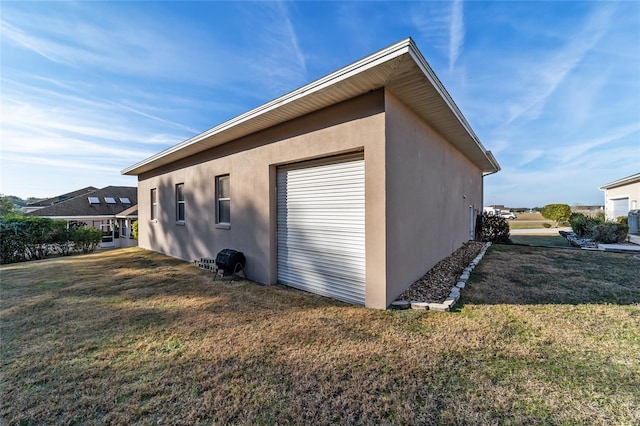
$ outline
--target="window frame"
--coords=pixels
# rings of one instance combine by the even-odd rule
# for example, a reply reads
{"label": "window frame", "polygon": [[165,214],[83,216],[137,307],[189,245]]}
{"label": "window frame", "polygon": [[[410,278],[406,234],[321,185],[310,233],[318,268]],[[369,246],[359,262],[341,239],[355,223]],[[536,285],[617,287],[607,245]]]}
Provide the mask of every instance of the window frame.
{"label": "window frame", "polygon": [[[231,202],[230,173],[215,176],[215,220],[216,228],[225,229],[230,229],[231,225]],[[220,220],[220,209],[221,201],[226,201],[229,205],[229,222],[224,222]],[[225,178],[228,179],[228,184],[229,192],[228,197],[221,197],[220,191],[222,187],[220,181]]]}
{"label": "window frame", "polygon": [[157,188],[151,188],[150,191],[150,200],[151,198],[150,207],[151,207],[150,212],[150,220],[155,222],[156,220],[157,222],[158,205],[157,200]]}
{"label": "window frame", "polygon": [[[186,208],[184,187],[184,183],[179,183],[175,185],[175,213],[176,223],[181,224],[185,224]],[[182,205],[182,218],[180,215],[181,211],[179,210]]]}

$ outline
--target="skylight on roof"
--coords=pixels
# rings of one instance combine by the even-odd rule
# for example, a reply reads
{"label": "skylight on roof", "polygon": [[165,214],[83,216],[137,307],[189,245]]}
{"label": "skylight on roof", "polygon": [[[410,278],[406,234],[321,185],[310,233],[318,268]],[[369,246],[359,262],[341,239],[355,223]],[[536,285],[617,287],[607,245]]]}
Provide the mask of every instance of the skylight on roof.
{"label": "skylight on roof", "polygon": [[100,204],[100,199],[97,197],[88,197],[88,200],[90,204]]}
{"label": "skylight on roof", "polygon": [[129,198],[127,197],[121,197],[120,199],[121,203],[126,204],[131,204],[131,202]]}
{"label": "skylight on roof", "polygon": [[115,204],[116,202],[114,197],[104,197],[106,203],[109,204]]}

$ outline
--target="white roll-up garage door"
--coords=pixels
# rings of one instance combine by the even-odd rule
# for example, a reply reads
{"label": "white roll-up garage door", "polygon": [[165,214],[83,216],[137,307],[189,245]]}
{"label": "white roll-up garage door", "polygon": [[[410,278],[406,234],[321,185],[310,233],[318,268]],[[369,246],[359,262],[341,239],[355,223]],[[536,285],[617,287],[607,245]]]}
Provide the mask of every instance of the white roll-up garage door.
{"label": "white roll-up garage door", "polygon": [[629,198],[624,198],[620,199],[616,199],[612,200],[613,210],[613,218],[615,219],[620,216],[627,216],[629,211]]}
{"label": "white roll-up garage door", "polygon": [[351,303],[365,304],[365,177],[363,156],[360,154],[278,168],[277,176],[277,273],[279,282],[286,285]]}

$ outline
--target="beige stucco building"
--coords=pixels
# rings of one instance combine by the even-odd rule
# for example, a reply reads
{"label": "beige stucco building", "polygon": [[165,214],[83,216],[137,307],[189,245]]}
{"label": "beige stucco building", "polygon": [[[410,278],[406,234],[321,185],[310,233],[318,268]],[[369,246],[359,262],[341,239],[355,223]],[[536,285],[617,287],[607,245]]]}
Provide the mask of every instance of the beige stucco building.
{"label": "beige stucco building", "polygon": [[640,193],[640,173],[639,173],[614,181],[600,187],[604,191],[605,205],[605,215],[607,220],[614,220],[618,217],[623,216],[627,216],[630,210],[635,210],[639,209]]}
{"label": "beige stucco building", "polygon": [[138,176],[139,246],[189,260],[215,256],[221,249],[230,248],[243,252],[247,258],[246,277],[264,284],[281,283],[353,303],[383,309],[431,267],[473,237],[475,215],[482,209],[483,175],[500,170],[495,158],[484,148],[411,39],[406,39],[125,169],[122,173]]}

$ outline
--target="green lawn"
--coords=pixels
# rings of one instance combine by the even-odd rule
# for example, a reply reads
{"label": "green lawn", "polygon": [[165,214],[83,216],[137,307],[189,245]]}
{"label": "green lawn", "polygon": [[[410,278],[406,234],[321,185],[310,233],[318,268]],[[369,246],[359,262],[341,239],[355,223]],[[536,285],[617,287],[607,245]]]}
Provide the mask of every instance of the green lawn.
{"label": "green lawn", "polygon": [[210,274],[181,261],[139,249],[127,249],[1,267],[0,310],[1,319],[0,424],[458,424],[570,424],[599,425],[640,424],[640,261],[631,255],[498,245],[492,247],[474,272],[457,309],[449,314],[424,311],[378,311],[352,306],[280,286],[262,286],[246,281],[214,281]]}
{"label": "green lawn", "polygon": [[521,244],[533,246],[548,247],[572,247],[570,243],[566,239],[559,235],[511,235],[510,240],[515,244]]}
{"label": "green lawn", "polygon": [[545,224],[555,226],[555,222],[546,220],[538,221],[529,221],[511,220],[508,221],[510,229],[544,229],[549,227],[544,226]]}

